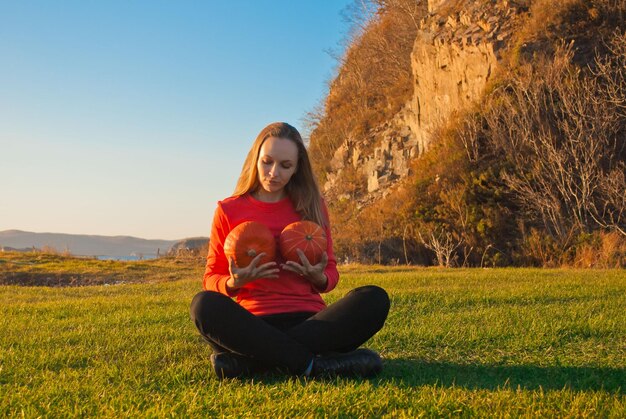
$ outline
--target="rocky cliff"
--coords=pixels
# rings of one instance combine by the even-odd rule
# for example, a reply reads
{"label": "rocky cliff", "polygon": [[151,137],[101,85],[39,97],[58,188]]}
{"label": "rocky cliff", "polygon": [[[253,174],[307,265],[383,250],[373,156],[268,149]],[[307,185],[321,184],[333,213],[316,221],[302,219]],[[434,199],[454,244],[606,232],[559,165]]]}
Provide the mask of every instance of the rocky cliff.
{"label": "rocky cliff", "polygon": [[194,254],[204,253],[207,249],[209,238],[207,237],[195,237],[191,238],[187,238],[176,242],[169,248],[167,252],[167,256],[182,256]]}
{"label": "rocky cliff", "polygon": [[476,1],[428,0],[428,14],[420,21],[410,59],[413,81],[412,97],[393,118],[374,128],[364,138],[346,138],[334,154],[323,186],[325,194],[332,198],[346,198],[343,185],[346,169],[352,169],[364,186],[359,196],[352,196],[362,205],[387,195],[399,181],[410,173],[411,161],[423,153],[429,146],[434,132],[456,112],[469,107],[477,101],[492,78],[505,49],[510,46],[513,32],[527,10],[525,6],[506,0]]}

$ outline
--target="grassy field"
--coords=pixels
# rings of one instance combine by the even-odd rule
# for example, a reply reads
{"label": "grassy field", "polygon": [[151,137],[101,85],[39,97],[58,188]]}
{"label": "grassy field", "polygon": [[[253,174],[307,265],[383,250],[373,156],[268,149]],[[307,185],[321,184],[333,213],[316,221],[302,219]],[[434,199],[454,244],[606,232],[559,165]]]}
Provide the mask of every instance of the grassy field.
{"label": "grassy field", "polygon": [[100,260],[88,258],[65,257],[57,254],[39,253],[1,252],[0,257],[0,285],[8,285],[59,286],[104,285],[177,280],[202,273],[203,262],[165,258],[144,261],[132,263],[110,260]]}
{"label": "grassy field", "polygon": [[[134,262],[112,267],[113,272],[139,271],[141,280],[122,284],[75,287],[52,287],[0,286],[0,416],[273,416],[411,417],[420,416],[539,416],[626,417],[626,271],[601,271],[518,269],[442,269],[343,266],[341,285],[326,298],[330,303],[358,285],[377,284],[388,290],[393,303],[386,327],[366,345],[383,355],[386,366],[381,376],[370,380],[307,380],[299,378],[265,378],[217,381],[210,371],[208,347],[199,337],[187,314],[191,297],[200,290],[202,266],[169,262]],[[17,263],[24,272],[43,272],[37,262],[6,258],[0,253],[0,277],[9,278]],[[103,268],[94,261],[70,262],[59,259],[54,271],[61,276],[64,264],[75,274],[97,275]]]}

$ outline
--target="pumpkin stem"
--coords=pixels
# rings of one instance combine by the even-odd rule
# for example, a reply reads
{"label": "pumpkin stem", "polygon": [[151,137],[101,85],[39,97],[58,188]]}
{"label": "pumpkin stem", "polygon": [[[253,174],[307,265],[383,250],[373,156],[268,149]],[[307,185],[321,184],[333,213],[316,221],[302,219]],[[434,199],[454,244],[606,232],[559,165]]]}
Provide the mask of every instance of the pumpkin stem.
{"label": "pumpkin stem", "polygon": [[256,249],[250,249],[247,251],[247,255],[250,257],[255,257],[257,254],[255,250]]}

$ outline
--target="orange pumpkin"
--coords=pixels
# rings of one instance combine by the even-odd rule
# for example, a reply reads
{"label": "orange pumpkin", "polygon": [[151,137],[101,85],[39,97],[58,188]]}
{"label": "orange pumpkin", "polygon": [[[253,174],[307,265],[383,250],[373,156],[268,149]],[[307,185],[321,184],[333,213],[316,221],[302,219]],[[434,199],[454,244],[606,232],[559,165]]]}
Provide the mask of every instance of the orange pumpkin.
{"label": "orange pumpkin", "polygon": [[228,261],[232,256],[237,267],[244,268],[248,266],[254,257],[263,252],[267,253],[260,261],[257,266],[274,260],[276,255],[276,240],[268,227],[261,223],[253,221],[248,221],[240,224],[231,230],[224,242],[224,251]]}
{"label": "orange pumpkin", "polygon": [[327,249],[327,239],[325,230],[316,223],[309,221],[298,221],[285,227],[281,233],[279,240],[280,251],[285,259],[296,262],[300,264],[302,263],[296,251],[298,249],[302,250],[310,263],[314,265],[320,262],[323,254]]}

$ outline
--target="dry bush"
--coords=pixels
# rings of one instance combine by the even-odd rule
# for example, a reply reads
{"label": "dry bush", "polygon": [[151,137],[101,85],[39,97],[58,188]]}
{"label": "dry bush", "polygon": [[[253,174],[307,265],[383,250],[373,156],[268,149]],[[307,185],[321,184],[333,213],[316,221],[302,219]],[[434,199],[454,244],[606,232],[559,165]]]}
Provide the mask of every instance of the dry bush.
{"label": "dry bush", "polygon": [[[497,172],[488,188],[497,188],[500,178],[520,209],[510,216],[518,220],[519,240],[508,250],[515,263],[548,266],[574,264],[572,252],[580,251],[580,259],[591,265],[615,266],[615,257],[600,256],[609,252],[598,247],[580,246],[579,237],[600,230],[612,237],[609,231],[624,237],[626,218],[626,152],[624,140],[626,136],[626,35],[616,30],[604,47],[586,67],[576,66],[574,46],[555,46],[552,54],[535,54],[531,61],[502,75],[479,109],[465,116],[452,128],[454,137],[461,146],[469,167],[466,178],[490,166]],[[439,214],[456,214],[456,219],[451,222],[478,251],[482,245],[471,240],[476,237],[476,219],[472,213],[470,188],[459,182],[450,186],[441,185]],[[573,0],[560,5],[571,10],[581,7],[581,1]],[[487,251],[491,244],[483,243],[482,248]],[[535,226],[527,234],[525,226]],[[550,11],[550,16],[560,16]]]}
{"label": "dry bush", "polygon": [[570,256],[565,260],[563,264],[579,268],[622,268],[626,267],[626,238],[617,232],[600,232],[582,237],[580,243],[576,245]]}
{"label": "dry bush", "polygon": [[[517,215],[523,236],[513,258],[519,263],[546,266],[572,265],[579,266],[615,266],[621,264],[611,250],[614,236],[626,237],[626,143],[626,36],[616,31],[605,56],[599,54],[587,69],[574,65],[572,45],[557,47],[553,57],[537,57],[533,63],[519,67],[507,75],[486,99],[484,109],[465,118],[456,135],[472,168],[487,164],[502,168],[500,174],[521,210]],[[600,237],[593,245],[579,240],[589,235]],[[450,208],[463,209],[456,200],[447,200]],[[524,233],[525,224],[538,227]],[[459,220],[464,221],[463,213],[458,211]],[[604,239],[605,247],[599,245]]]}
{"label": "dry bush", "polygon": [[47,245],[45,245],[38,251],[41,253],[53,255],[60,255],[60,253],[55,247]]}
{"label": "dry bush", "polygon": [[553,56],[557,50],[559,42],[574,43],[573,60],[583,67],[593,60],[596,53],[604,54],[606,46],[605,40],[611,38],[611,32],[617,28],[624,28],[626,13],[626,0],[524,0],[529,7],[529,14],[523,26],[520,27],[516,37],[517,41],[509,58],[513,66],[523,63],[532,63],[538,55]]}
{"label": "dry bush", "polygon": [[203,259],[207,257],[208,251],[208,241],[207,243],[197,248],[181,248],[177,249],[173,255],[167,255],[172,256],[177,260],[194,260]]}
{"label": "dry bush", "polygon": [[592,77],[571,65],[572,53],[571,48],[561,48],[552,61],[539,66],[523,68],[516,77],[496,91],[491,100],[495,103],[485,115],[487,130],[484,134],[493,148],[501,152],[511,165],[504,178],[520,203],[535,219],[540,221],[547,232],[559,242],[571,238],[572,229],[583,232],[601,228],[613,229],[624,234],[624,199],[626,188],[623,177],[625,145],[623,139],[626,134],[626,120],[618,108],[624,99],[624,91],[616,98],[599,94],[609,80],[623,84],[624,70],[617,64],[624,60],[624,56],[611,58],[614,62],[606,66],[601,76]]}
{"label": "dry bush", "polygon": [[623,235],[621,235],[615,232],[608,232],[610,233],[600,232],[601,243],[597,266],[605,268],[626,268],[626,240]]}
{"label": "dry bush", "polygon": [[72,255],[70,251],[67,247],[62,251],[60,251],[54,247],[49,245],[44,245],[38,252],[43,254],[54,255],[58,256],[71,257]]}
{"label": "dry bush", "polygon": [[424,238],[420,232],[419,235],[420,239],[424,246],[435,254],[437,266],[442,267],[450,267],[457,266],[458,260],[458,255],[456,251],[462,244],[464,240],[455,238],[451,232],[447,231],[430,231]]}
{"label": "dry bush", "polygon": [[626,268],[626,238],[616,231],[611,232],[601,231],[588,234],[584,233],[570,239],[572,243],[569,247],[565,247],[551,237],[536,229],[531,229],[530,233],[524,236],[517,257],[518,264],[552,268],[556,267],[597,268],[607,269],[612,268]]}
{"label": "dry bush", "polygon": [[306,115],[304,122],[310,135],[310,152],[318,173],[322,174],[329,169],[327,165],[339,145],[349,138],[361,138],[367,135],[370,130],[395,114],[410,97],[413,89],[410,56],[418,28],[418,22],[424,14],[425,6],[414,0],[388,0],[366,1],[361,0],[353,3],[349,19],[354,27],[346,41],[346,52],[337,58],[339,66],[338,74],[330,84],[329,93],[324,104],[318,106]]}
{"label": "dry bush", "polygon": [[[586,252],[585,260],[599,260],[602,250],[584,250],[579,238],[600,231],[624,234],[626,201],[625,156],[625,81],[624,0],[567,0],[562,2],[520,1],[530,8],[528,19],[522,27],[497,76],[473,114],[447,124],[448,133],[430,143],[432,148],[415,163],[410,180],[412,185],[403,205],[398,205],[392,192],[382,204],[359,210],[353,202],[331,203],[334,222],[339,221],[336,244],[346,254],[383,262],[387,257],[412,262],[425,246],[420,244],[419,233],[428,236],[429,227],[453,236],[460,245],[454,250],[464,265],[503,265],[513,263],[549,266],[572,264],[575,252]],[[364,1],[377,6],[378,13],[362,21],[347,50],[326,102],[312,113],[310,150],[322,179],[336,148],[346,140],[363,143],[373,136],[373,128],[388,119],[411,92],[409,52],[418,20],[417,2],[399,1]],[[394,35],[403,42],[392,43]],[[401,13],[412,6],[414,11]]]}
{"label": "dry bush", "polygon": [[561,244],[556,241],[550,236],[537,229],[532,228],[529,233],[523,236],[519,246],[518,252],[514,257],[518,265],[526,266],[555,267],[561,266],[562,262],[561,258],[565,251]]}

